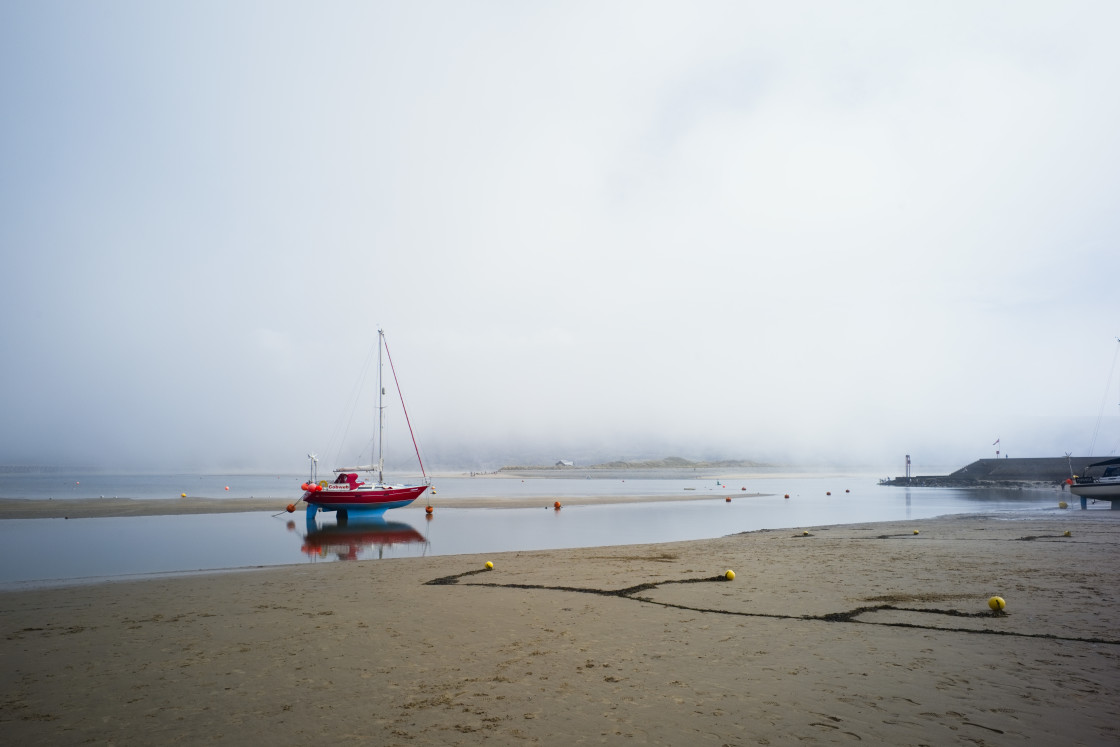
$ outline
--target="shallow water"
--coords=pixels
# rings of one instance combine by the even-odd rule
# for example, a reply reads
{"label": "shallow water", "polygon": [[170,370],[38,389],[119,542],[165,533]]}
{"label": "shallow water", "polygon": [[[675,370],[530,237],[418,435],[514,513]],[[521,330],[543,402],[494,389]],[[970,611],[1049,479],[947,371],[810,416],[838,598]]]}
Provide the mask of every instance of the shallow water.
{"label": "shallow water", "polygon": [[[593,479],[580,472],[552,473],[543,470],[541,476],[519,477],[484,475],[474,476],[436,476],[430,481],[441,501],[478,497],[521,498],[544,497],[590,497],[614,495],[670,495],[693,496],[699,493],[721,493],[726,490],[739,491],[743,486],[749,492],[779,489],[787,493],[796,478],[817,479],[827,482],[829,490],[842,491],[857,484],[875,484],[874,476],[833,475],[785,477],[761,473],[748,477],[733,478],[687,470],[660,470],[655,473],[634,471],[623,474],[597,470]],[[190,497],[218,499],[275,497],[281,507],[303,493],[299,486],[309,478],[307,474],[252,475],[140,474],[36,474],[0,474],[0,498],[54,499],[93,498],[178,499],[184,492]],[[421,482],[420,474],[386,474],[386,481],[412,483]],[[320,474],[319,478],[334,476]]]}
{"label": "shallow water", "polygon": [[[320,513],[309,522],[304,514],[245,513],[84,519],[16,519],[0,521],[0,588],[7,589],[170,573],[186,573],[316,562],[600,546],[700,539],[762,529],[819,527],[832,524],[928,518],[948,514],[991,512],[1007,514],[1008,518],[1056,508],[1069,495],[1053,490],[907,488],[879,486],[870,477],[827,477],[728,479],[718,488],[715,480],[658,479],[614,480],[447,478],[436,481],[435,514],[429,521],[420,506],[391,510],[379,519],[353,516],[344,528],[337,525],[333,513]],[[76,489],[115,487],[109,494],[151,498],[153,487],[168,493],[186,478],[159,476],[100,483],[87,479]],[[678,495],[688,497],[709,494],[711,500],[571,506],[555,511],[551,502],[569,497],[624,495]],[[292,478],[193,477],[208,489],[230,487],[234,497],[260,496],[263,487]],[[458,497],[542,498],[539,508],[455,509]]]}

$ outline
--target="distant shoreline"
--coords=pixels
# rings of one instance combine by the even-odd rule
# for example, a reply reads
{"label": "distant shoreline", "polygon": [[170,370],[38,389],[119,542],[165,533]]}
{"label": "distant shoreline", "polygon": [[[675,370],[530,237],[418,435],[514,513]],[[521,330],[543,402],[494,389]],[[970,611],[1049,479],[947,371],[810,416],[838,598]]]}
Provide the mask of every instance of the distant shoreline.
{"label": "distant shoreline", "polygon": [[620,460],[577,467],[574,463],[563,460],[551,465],[504,466],[498,471],[542,471],[595,470],[643,470],[666,469],[771,469],[778,465],[748,460],[693,461],[679,457],[666,457],[661,459],[632,461]]}

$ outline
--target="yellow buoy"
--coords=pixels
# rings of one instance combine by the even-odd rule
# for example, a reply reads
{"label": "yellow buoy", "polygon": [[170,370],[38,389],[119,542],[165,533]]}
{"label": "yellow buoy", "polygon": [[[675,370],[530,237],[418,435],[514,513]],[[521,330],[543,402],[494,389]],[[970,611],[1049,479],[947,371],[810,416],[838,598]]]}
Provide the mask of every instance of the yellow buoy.
{"label": "yellow buoy", "polygon": [[809,534],[810,533],[806,530],[802,532],[803,536],[808,536]]}
{"label": "yellow buoy", "polygon": [[186,498],[187,496],[188,495],[184,492],[185,493],[181,493],[181,498]]}
{"label": "yellow buoy", "polygon": [[918,535],[919,534],[919,530],[916,529],[912,531],[914,535]]}
{"label": "yellow buoy", "polygon": [[490,561],[485,562],[485,568],[489,570],[491,570],[494,568],[494,564]]}
{"label": "yellow buoy", "polygon": [[1068,504],[1064,501],[1060,501],[1058,505],[1060,509],[1066,509],[1068,508]]}
{"label": "yellow buoy", "polygon": [[1070,537],[1072,536],[1070,531],[1068,530],[1066,530],[1063,535],[1065,537]]}
{"label": "yellow buoy", "polygon": [[736,574],[735,575],[734,571],[729,569],[725,572],[724,577],[729,581],[734,579]]}
{"label": "yellow buoy", "polygon": [[990,608],[994,611],[1001,611],[1005,608],[1006,604],[1004,599],[997,596],[993,596],[988,600],[988,604]]}

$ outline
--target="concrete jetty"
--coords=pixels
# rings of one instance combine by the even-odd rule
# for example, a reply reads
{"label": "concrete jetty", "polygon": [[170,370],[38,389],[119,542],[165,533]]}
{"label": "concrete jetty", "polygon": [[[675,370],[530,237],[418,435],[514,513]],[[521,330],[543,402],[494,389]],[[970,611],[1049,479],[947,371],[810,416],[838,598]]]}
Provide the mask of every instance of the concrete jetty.
{"label": "concrete jetty", "polygon": [[883,484],[937,487],[967,487],[1020,486],[1026,484],[1037,484],[1056,485],[1061,484],[1072,475],[1082,475],[1089,464],[1099,461],[1107,457],[1063,457],[1027,458],[979,459],[948,475],[899,477],[883,481]]}
{"label": "concrete jetty", "polygon": [[[1066,457],[1049,458],[987,459],[978,460],[948,475],[897,477],[881,481],[883,485],[919,487],[1058,487],[1065,491],[1067,486],[1066,481],[1074,475],[1084,475],[1088,466],[1110,457]],[[1120,509],[1120,501],[1107,498],[1097,498],[1092,502],[1111,501],[1111,509]],[[1087,499],[1080,496],[1081,509],[1087,508]]]}

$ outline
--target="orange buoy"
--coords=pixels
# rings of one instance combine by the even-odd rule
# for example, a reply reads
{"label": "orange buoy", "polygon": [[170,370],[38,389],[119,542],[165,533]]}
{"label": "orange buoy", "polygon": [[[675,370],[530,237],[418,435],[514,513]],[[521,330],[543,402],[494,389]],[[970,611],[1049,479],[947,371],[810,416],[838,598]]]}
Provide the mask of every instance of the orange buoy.
{"label": "orange buoy", "polygon": [[224,487],[225,491],[229,491],[231,489],[227,486]]}
{"label": "orange buoy", "polygon": [[785,494],[784,497],[785,499],[789,499],[790,497],[790,495],[789,494]]}
{"label": "orange buoy", "polygon": [[741,487],[741,491],[745,491],[746,490],[745,486],[743,487]]}
{"label": "orange buoy", "polygon": [[847,489],[846,488],[845,493],[850,493],[850,491],[851,490]]}
{"label": "orange buoy", "polygon": [[729,496],[725,498],[725,502],[731,502],[731,496],[730,498]]}
{"label": "orange buoy", "polygon": [[831,492],[830,491],[826,491],[826,496],[830,496],[831,494]]}
{"label": "orange buoy", "polygon": [[294,513],[295,509],[295,505],[290,503],[286,507],[286,511],[289,513]]}
{"label": "orange buoy", "polygon": [[559,510],[562,506],[562,505],[559,501],[555,501],[553,505],[554,509],[555,509]]}
{"label": "orange buoy", "polygon": [[427,506],[425,510],[426,514],[430,515],[433,514],[434,509],[431,505]]}

